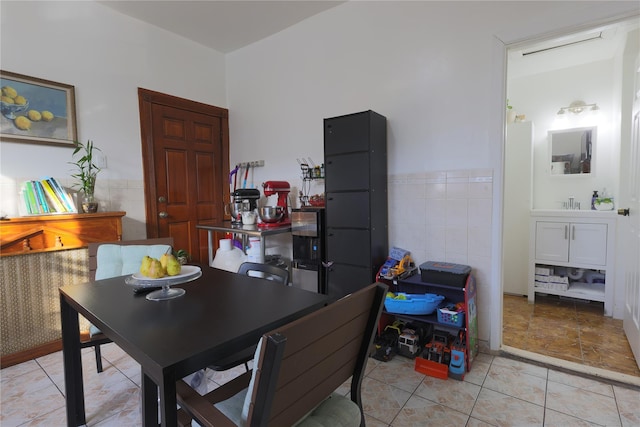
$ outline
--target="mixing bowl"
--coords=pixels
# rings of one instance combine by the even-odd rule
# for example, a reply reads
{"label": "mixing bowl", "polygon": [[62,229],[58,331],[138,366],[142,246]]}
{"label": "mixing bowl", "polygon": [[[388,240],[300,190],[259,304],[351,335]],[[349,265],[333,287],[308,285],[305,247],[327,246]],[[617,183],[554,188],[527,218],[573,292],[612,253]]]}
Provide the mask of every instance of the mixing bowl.
{"label": "mixing bowl", "polygon": [[284,214],[284,208],[280,206],[264,206],[258,208],[258,213],[262,221],[266,223],[274,223],[279,221],[283,218]]}

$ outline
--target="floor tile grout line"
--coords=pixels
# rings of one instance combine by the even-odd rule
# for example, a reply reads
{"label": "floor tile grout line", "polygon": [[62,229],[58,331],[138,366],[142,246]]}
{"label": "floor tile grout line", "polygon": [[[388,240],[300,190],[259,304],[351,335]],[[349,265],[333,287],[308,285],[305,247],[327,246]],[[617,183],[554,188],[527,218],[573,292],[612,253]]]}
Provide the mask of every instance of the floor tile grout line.
{"label": "floor tile grout line", "polygon": [[622,412],[619,404],[618,403],[618,395],[615,387],[612,387],[614,397],[614,401],[616,405],[616,408],[620,422],[620,425],[623,426],[625,425],[622,418]]}
{"label": "floor tile grout line", "polygon": [[34,361],[37,365],[47,377],[52,384],[56,388],[63,398],[63,399],[67,399],[64,393],[49,374],[45,368],[45,367],[40,364],[37,359],[33,359]]}

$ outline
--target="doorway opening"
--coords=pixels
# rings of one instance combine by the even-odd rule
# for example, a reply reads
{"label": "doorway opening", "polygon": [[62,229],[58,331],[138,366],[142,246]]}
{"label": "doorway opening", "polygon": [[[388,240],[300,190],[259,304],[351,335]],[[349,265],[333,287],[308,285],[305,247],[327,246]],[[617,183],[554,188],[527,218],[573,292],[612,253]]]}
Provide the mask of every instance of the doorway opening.
{"label": "doorway opening", "polygon": [[[514,124],[507,123],[507,138],[505,150],[503,249],[503,323],[502,347],[506,352],[543,362],[553,359],[553,364],[588,373],[602,376],[603,369],[615,379],[620,374],[640,383],[640,371],[625,335],[622,318],[604,316],[604,303],[560,297],[556,295],[537,295],[533,304],[528,302],[530,276],[529,254],[531,250],[530,214],[532,209],[540,209],[540,187],[535,194],[534,188],[546,182],[535,175],[541,168],[541,162],[546,161],[547,131],[562,126],[556,122],[556,114],[561,108],[582,97],[592,96],[604,99],[584,101],[608,104],[604,117],[610,116],[609,120],[598,124],[607,136],[608,149],[616,151],[611,142],[620,145],[620,127],[614,123],[612,111],[620,112],[621,92],[622,83],[613,78],[628,33],[638,30],[638,18],[548,40],[531,42],[509,47],[507,51],[507,97],[517,118]],[[589,179],[587,186],[599,185],[604,175],[596,173],[591,177],[562,177],[571,180],[570,185],[575,186],[580,180]],[[518,132],[517,125],[531,124],[530,129],[520,130],[524,135],[515,147],[509,145],[509,135]],[[618,192],[620,176],[616,177],[591,190],[608,187],[610,192]],[[602,80],[595,75],[608,73],[607,84],[597,87]],[[562,209],[562,200],[555,196],[558,206],[545,206],[544,209]],[[621,153],[612,153],[610,159],[613,164],[620,161]],[[587,201],[592,192],[586,193],[579,196]],[[509,168],[517,170],[517,175],[509,176]],[[508,260],[506,254],[513,255],[514,260]],[[521,162],[519,166],[510,161]]]}

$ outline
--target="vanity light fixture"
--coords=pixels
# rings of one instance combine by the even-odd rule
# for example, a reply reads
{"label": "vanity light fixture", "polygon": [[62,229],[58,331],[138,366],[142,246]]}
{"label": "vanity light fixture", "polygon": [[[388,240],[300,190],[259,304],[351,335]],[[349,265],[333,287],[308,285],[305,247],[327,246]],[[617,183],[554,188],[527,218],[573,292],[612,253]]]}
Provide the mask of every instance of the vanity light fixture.
{"label": "vanity light fixture", "polygon": [[575,114],[579,114],[587,110],[592,111],[596,111],[600,109],[595,103],[591,104],[587,104],[583,101],[574,101],[567,107],[561,107],[557,114],[558,115],[564,115],[567,111],[571,112]]}

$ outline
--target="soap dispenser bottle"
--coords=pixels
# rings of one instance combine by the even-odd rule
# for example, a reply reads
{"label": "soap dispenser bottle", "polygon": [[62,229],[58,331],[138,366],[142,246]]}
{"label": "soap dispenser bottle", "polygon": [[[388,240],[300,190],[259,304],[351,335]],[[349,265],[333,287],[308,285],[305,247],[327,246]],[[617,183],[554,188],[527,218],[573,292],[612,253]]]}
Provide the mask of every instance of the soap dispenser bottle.
{"label": "soap dispenser bottle", "polygon": [[598,197],[598,191],[594,189],[591,201],[591,210],[596,210],[595,203]]}

